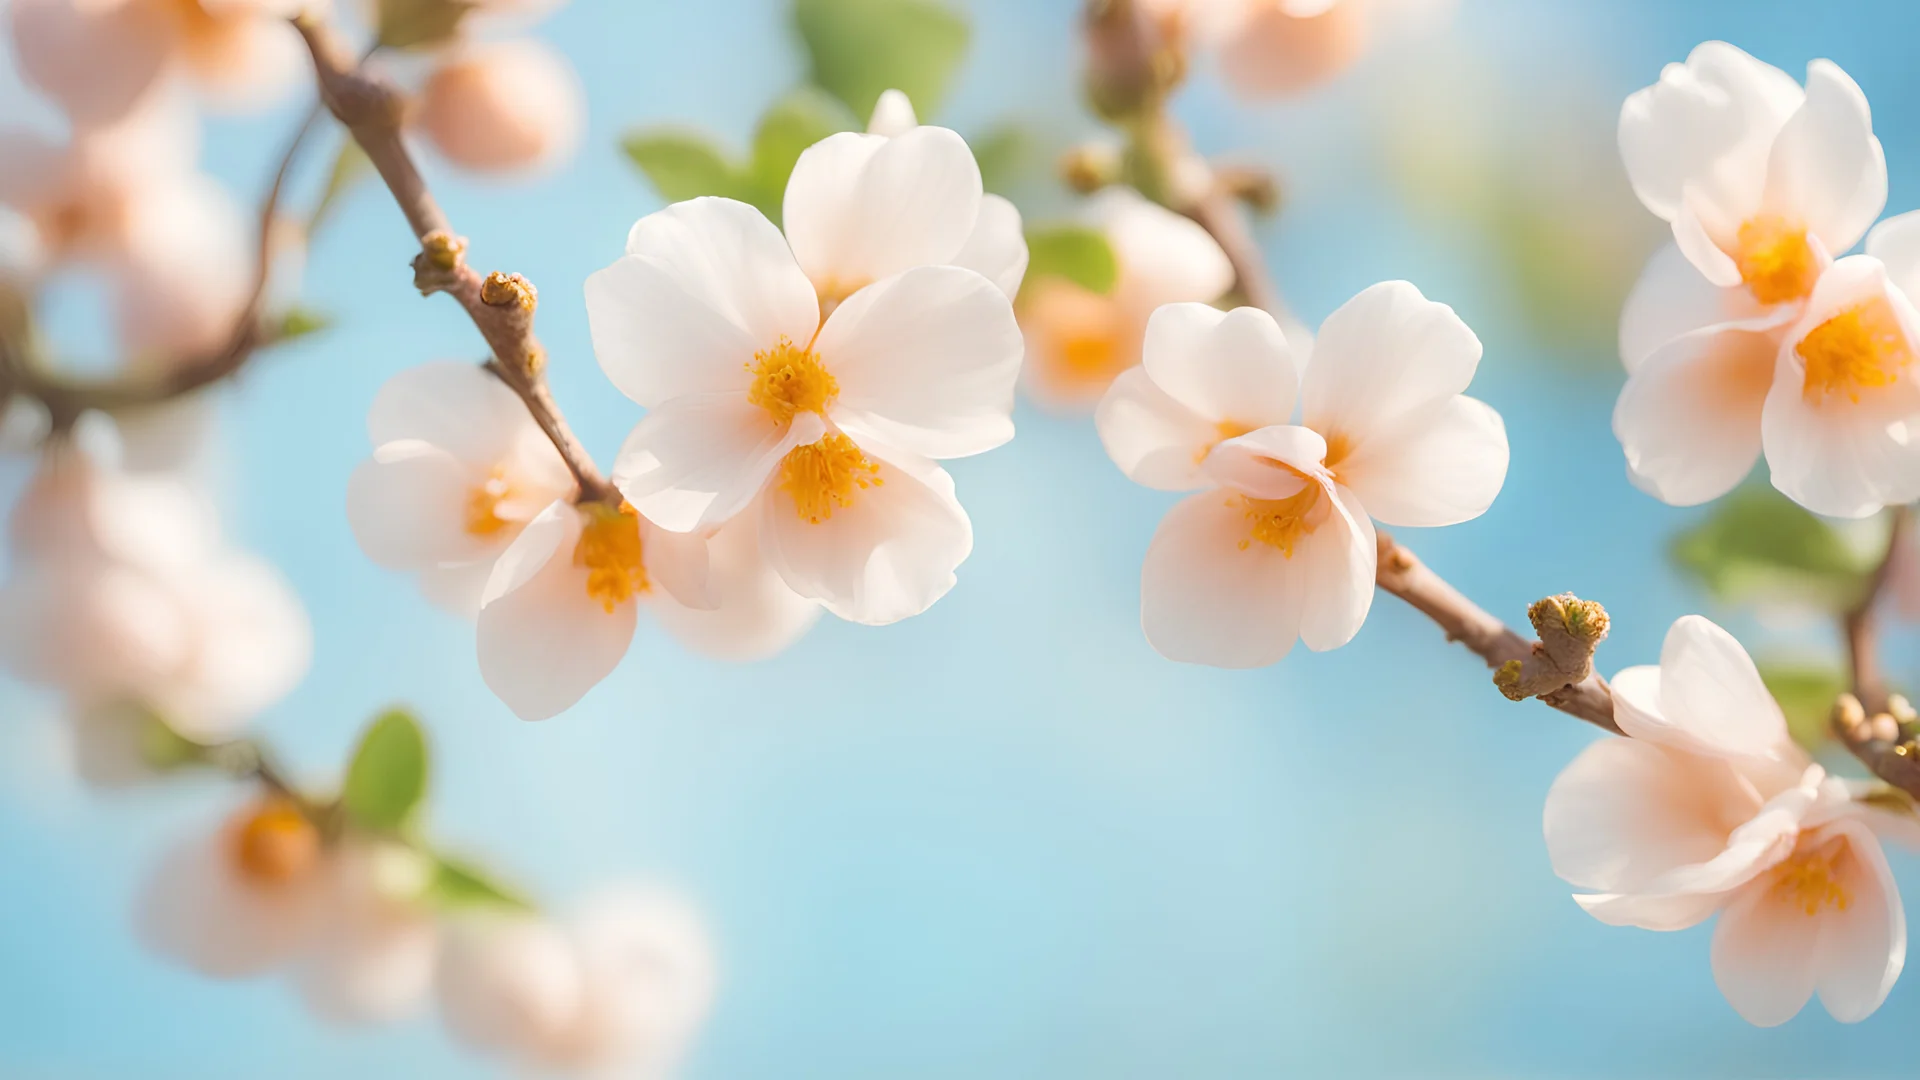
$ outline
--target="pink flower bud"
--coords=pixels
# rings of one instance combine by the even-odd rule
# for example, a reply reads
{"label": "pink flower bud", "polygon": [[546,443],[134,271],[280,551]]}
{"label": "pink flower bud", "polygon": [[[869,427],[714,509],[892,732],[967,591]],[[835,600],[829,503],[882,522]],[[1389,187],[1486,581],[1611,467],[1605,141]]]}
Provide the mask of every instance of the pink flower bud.
{"label": "pink flower bud", "polygon": [[419,126],[444,156],[457,165],[479,171],[498,172],[544,168],[569,154],[577,143],[585,115],[578,79],[565,60],[546,46],[531,39],[472,45],[447,59],[433,72],[422,94]]}
{"label": "pink flower bud", "polygon": [[14,47],[22,77],[58,103],[79,127],[108,123],[125,115],[160,76],[168,61],[171,36],[169,21],[160,6],[143,0],[12,0],[11,23]]}
{"label": "pink flower bud", "polygon": [[1338,0],[1320,5],[1308,0],[1269,0],[1256,5],[1222,43],[1220,58],[1225,78],[1236,94],[1252,100],[1294,95],[1332,78],[1356,60],[1367,43],[1368,27],[1364,0]]}

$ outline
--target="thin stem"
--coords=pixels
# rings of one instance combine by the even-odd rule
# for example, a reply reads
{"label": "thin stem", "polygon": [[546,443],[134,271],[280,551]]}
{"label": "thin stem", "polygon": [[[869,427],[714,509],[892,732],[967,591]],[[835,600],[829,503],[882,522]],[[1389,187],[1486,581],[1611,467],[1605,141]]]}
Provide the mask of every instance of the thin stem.
{"label": "thin stem", "polygon": [[1912,509],[1902,505],[1891,510],[1887,549],[1866,582],[1860,599],[1840,620],[1847,653],[1852,693],[1835,707],[1831,729],[1852,754],[1877,777],[1920,800],[1920,749],[1907,725],[1913,718],[1910,707],[1889,692],[1879,659],[1877,607],[1891,583],[1893,567],[1912,530]]}
{"label": "thin stem", "polygon": [[515,392],[552,442],[576,479],[582,500],[617,502],[621,497],[596,467],[554,402],[544,376],[546,353],[532,331],[537,292],[523,277],[498,273],[482,276],[465,263],[466,242],[453,233],[450,222],[425,183],[403,139],[404,101],[396,87],[364,69],[331,25],[308,13],[293,20],[312,56],[321,99],[367,155],[404,216],[422,250],[414,262],[416,286],[424,293],[445,292],[460,304],[493,353],[486,367]]}

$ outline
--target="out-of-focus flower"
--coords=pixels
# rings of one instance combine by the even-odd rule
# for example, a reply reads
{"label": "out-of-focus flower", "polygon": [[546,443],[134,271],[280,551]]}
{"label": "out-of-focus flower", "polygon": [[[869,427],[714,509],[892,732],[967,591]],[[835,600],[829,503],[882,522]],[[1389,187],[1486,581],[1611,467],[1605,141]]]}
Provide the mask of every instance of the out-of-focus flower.
{"label": "out-of-focus flower", "polygon": [[541,42],[526,39],[491,42],[460,42],[438,60],[421,93],[418,120],[421,130],[441,154],[458,167],[485,172],[535,171],[551,166],[573,153],[584,125],[585,103],[578,79],[566,59]]}
{"label": "out-of-focus flower", "polygon": [[571,496],[576,484],[559,454],[514,392],[475,364],[446,361],[411,368],[393,377],[378,393],[367,420],[375,455],[356,469],[348,485],[347,515],[362,548],[380,566],[418,573],[423,592],[438,605],[469,618],[476,614],[493,564],[532,519],[554,502]]}
{"label": "out-of-focus flower", "polygon": [[[1481,357],[1480,342],[1448,306],[1427,300],[1406,281],[1371,286],[1328,317],[1301,373],[1274,318],[1253,307],[1224,312],[1201,304],[1168,305],[1155,313],[1147,327],[1143,365],[1116,380],[1097,412],[1097,426],[1110,456],[1134,481],[1163,490],[1201,491],[1173,507],[1155,534],[1142,571],[1142,624],[1150,645],[1170,659],[1229,667],[1257,667],[1282,658],[1298,639],[1318,651],[1350,641],[1365,619],[1374,591],[1377,540],[1370,515],[1389,525],[1440,526],[1473,519],[1486,510],[1503,484],[1509,455],[1503,423],[1491,407],[1464,395]],[[1297,397],[1304,417],[1291,425]]]}
{"label": "out-of-focus flower", "polygon": [[1191,44],[1217,51],[1228,87],[1245,100],[1258,101],[1296,95],[1326,82],[1348,69],[1390,25],[1429,20],[1452,7],[1452,0],[1142,0],[1141,7],[1153,18],[1161,36],[1179,48]]}
{"label": "out-of-focus flower", "polygon": [[1670,504],[1694,504],[1720,496],[1738,484],[1764,450],[1776,488],[1815,512],[1856,518],[1920,496],[1920,452],[1903,433],[1920,412],[1920,394],[1909,371],[1916,347],[1914,308],[1898,286],[1920,269],[1920,253],[1894,220],[1869,238],[1868,254],[1832,261],[1864,235],[1884,205],[1888,178],[1864,94],[1839,68],[1822,59],[1810,63],[1805,90],[1784,73],[1723,42],[1707,42],[1623,105],[1619,133],[1621,152],[1636,193],[1649,209],[1672,224],[1676,244],[1655,255],[1621,313],[1621,355],[1630,375],[1613,418],[1635,483]]}
{"label": "out-of-focus flower", "polygon": [[849,620],[881,625],[920,613],[948,591],[972,545],[971,524],[938,460],[981,453],[1007,441],[1022,344],[1008,299],[990,279],[950,263],[975,229],[981,193],[978,171],[963,141],[945,129],[917,127],[895,137],[837,135],[803,153],[786,192],[787,237],[747,204],[711,197],[680,203],[639,221],[629,236],[626,256],[587,279],[586,296],[596,354],[614,384],[649,410],[620,452],[614,479],[634,507],[666,529],[711,533],[749,509],[758,517],[762,553],[791,589]]}
{"label": "out-of-focus flower", "polygon": [[1678,619],[1666,638],[1659,665],[1623,670],[1612,682],[1617,721],[1628,738],[1602,740],[1584,751],[1558,778],[1546,799],[1544,834],[1557,874],[1576,886],[1597,891],[1574,898],[1602,922],[1660,930],[1684,929],[1719,913],[1711,951],[1715,980],[1730,1003],[1750,1023],[1771,1027],[1794,1017],[1816,992],[1832,1017],[1857,1022],[1878,1009],[1903,967],[1906,944],[1905,912],[1874,830],[1878,815],[1863,811],[1843,782],[1828,776],[1791,741],[1781,709],[1767,691],[1750,657],[1733,637],[1703,617]]}
{"label": "out-of-focus flower", "polygon": [[324,914],[313,931],[310,951],[301,958],[294,975],[306,1000],[317,1013],[341,1023],[389,1022],[412,1013],[430,997],[440,949],[440,927],[433,913],[421,900],[432,870],[425,856],[394,841],[361,836],[342,839],[329,855]]}
{"label": "out-of-focus flower", "polygon": [[1109,293],[1097,293],[1065,279],[1048,276],[1033,280],[1020,298],[1019,314],[1026,341],[1026,386],[1043,404],[1083,409],[1095,403],[1117,376],[1140,363],[1141,343],[1148,317],[1161,305],[1184,302],[1209,303],[1219,299],[1234,283],[1234,270],[1216,241],[1197,223],[1149,201],[1130,189],[1115,187],[1099,193],[1087,207],[1086,221],[1104,235],[1114,255],[1118,275]]}
{"label": "out-of-focus flower", "polygon": [[269,105],[301,78],[305,63],[301,42],[286,19],[302,6],[301,0],[12,0],[11,22],[18,64],[25,78],[57,102],[79,127],[113,123],[128,114],[173,69],[183,73],[216,104],[237,108]]}
{"label": "out-of-focus flower", "polygon": [[661,1075],[681,1056],[711,1005],[716,971],[706,935],[696,917],[679,900],[657,893],[623,890],[596,899],[571,925],[561,926],[534,916],[493,916],[473,919],[451,929],[437,981],[443,1017],[458,1038],[536,1069],[624,1075]]}
{"label": "out-of-focus flower", "polygon": [[[974,227],[958,253],[952,257],[952,264],[977,271],[992,280],[1010,299],[1018,293],[1029,259],[1019,211],[1009,199],[990,193],[982,194]],[[868,134],[894,138],[921,127],[910,100],[903,91],[888,89],[878,99],[869,121]],[[802,160],[810,170],[830,171],[845,164],[826,153]],[[831,191],[830,182],[820,186]],[[858,195],[850,190],[842,196]]]}
{"label": "out-of-focus flower", "polygon": [[[166,475],[141,476],[104,469],[68,447],[53,450],[13,512],[11,576],[0,588],[0,664],[19,678],[63,692],[76,713],[135,703],[157,712],[178,734],[205,742],[225,737],[289,691],[303,677],[311,652],[310,630],[300,604],[282,577],[263,561],[220,545],[208,506],[179,481]],[[84,725],[80,737],[126,738],[128,725]]]}

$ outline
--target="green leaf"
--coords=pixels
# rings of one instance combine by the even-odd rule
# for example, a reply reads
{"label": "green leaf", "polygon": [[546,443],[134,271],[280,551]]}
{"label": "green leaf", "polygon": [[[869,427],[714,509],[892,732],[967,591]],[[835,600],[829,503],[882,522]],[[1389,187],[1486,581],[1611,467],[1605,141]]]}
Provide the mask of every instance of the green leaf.
{"label": "green leaf", "polygon": [[280,314],[273,340],[277,343],[285,343],[329,329],[334,323],[332,317],[310,309],[295,307]]}
{"label": "green leaf", "polygon": [[1738,490],[1722,502],[1708,519],[1677,536],[1671,550],[1674,561],[1718,598],[1727,602],[1782,601],[1814,604],[1831,611],[1842,611],[1857,601],[1878,552],[1863,552],[1848,543],[1834,527],[1769,488],[1749,487]]}
{"label": "green leaf", "polygon": [[423,895],[430,906],[440,911],[486,909],[531,912],[536,907],[520,894],[497,883],[483,870],[465,861],[443,855],[435,857],[433,875]]}
{"label": "green leaf", "polygon": [[1829,719],[1836,699],[1848,688],[1845,674],[1838,666],[1800,661],[1765,661],[1757,664],[1761,677],[1785,714],[1790,732],[1796,742],[1811,752],[1830,737]]}
{"label": "green leaf", "polygon": [[982,175],[983,186],[987,191],[1004,195],[1022,182],[1036,157],[1034,136],[1028,129],[1016,123],[1003,123],[970,143]]}
{"label": "green leaf", "polygon": [[416,48],[439,44],[453,37],[466,15],[480,5],[473,0],[378,0],[377,39],[381,46],[393,48]]}
{"label": "green leaf", "polygon": [[1041,228],[1030,231],[1027,236],[1030,258],[1026,281],[1034,282],[1045,276],[1064,278],[1093,292],[1105,294],[1111,291],[1117,279],[1118,267],[1112,247],[1101,232],[1084,226],[1069,225]]}
{"label": "green leaf", "polygon": [[967,50],[970,31],[965,17],[940,0],[794,0],[794,20],[810,59],[810,81],[841,99],[857,117],[868,118],[880,94],[891,87],[905,92],[923,117],[936,114]]}
{"label": "green leaf", "polygon": [[424,734],[416,719],[405,710],[392,709],[375,719],[366,729],[348,769],[341,795],[341,804],[353,823],[371,830],[398,831],[407,824],[425,795],[428,778],[428,750]]}
{"label": "green leaf", "polygon": [[780,224],[784,192],[793,167],[804,150],[828,136],[855,127],[854,119],[837,100],[811,88],[802,88],[791,93],[771,106],[761,119],[754,136],[750,163],[746,171],[745,185],[750,194],[746,200],[759,208],[776,224]]}
{"label": "green leaf", "polygon": [[738,171],[706,136],[698,132],[675,128],[656,128],[630,134],[621,144],[627,155],[642,171],[663,199],[672,202],[708,195],[739,197],[742,187]]}

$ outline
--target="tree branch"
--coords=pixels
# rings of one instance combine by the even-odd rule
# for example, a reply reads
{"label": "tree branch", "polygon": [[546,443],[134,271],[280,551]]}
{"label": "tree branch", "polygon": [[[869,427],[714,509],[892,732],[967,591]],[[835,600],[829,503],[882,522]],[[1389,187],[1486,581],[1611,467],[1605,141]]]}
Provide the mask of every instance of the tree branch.
{"label": "tree branch", "polygon": [[1842,617],[1841,628],[1847,652],[1852,691],[1836,702],[1830,725],[1837,738],[1877,777],[1920,799],[1920,744],[1916,743],[1915,713],[1905,699],[1888,691],[1878,655],[1878,623],[1876,610],[1890,583],[1893,566],[1902,546],[1908,542],[1912,524],[1912,509],[1902,505],[1891,510],[1887,549],[1869,577],[1859,601]]}
{"label": "tree branch", "polygon": [[308,13],[293,20],[312,56],[321,99],[366,154],[405,217],[422,249],[413,262],[416,286],[423,294],[446,293],[458,302],[487,343],[493,357],[485,366],[522,399],[532,416],[553,443],[577,481],[583,501],[619,502],[620,495],[599,471],[553,401],[544,376],[546,353],[532,331],[538,293],[524,277],[496,272],[483,277],[465,262],[466,241],[457,236],[420,174],[402,138],[405,102],[397,88],[363,68],[331,25]]}

